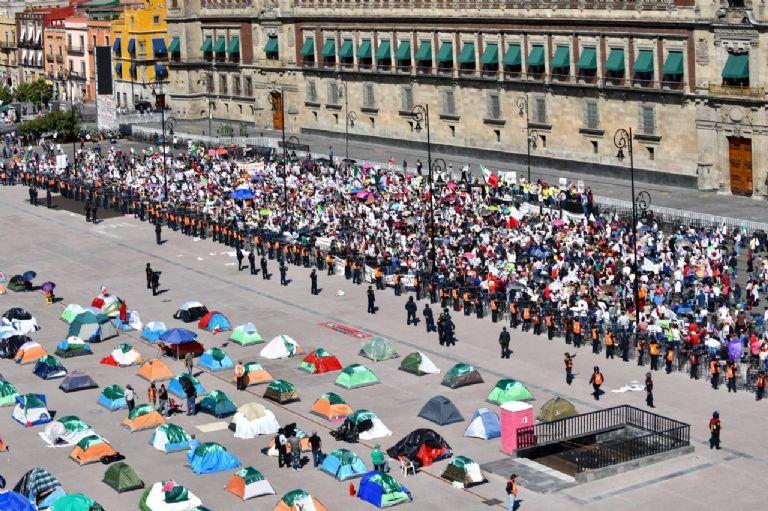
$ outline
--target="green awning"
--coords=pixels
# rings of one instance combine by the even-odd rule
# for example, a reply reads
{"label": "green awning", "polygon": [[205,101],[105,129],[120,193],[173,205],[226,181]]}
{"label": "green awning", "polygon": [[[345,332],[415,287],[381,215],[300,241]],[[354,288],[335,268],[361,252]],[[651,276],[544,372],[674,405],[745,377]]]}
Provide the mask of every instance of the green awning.
{"label": "green awning", "polygon": [[211,52],[213,49],[213,43],[212,38],[211,36],[207,36],[204,41],[201,47],[201,51],[204,52]]}
{"label": "green awning", "polygon": [[[264,49],[265,53],[279,53],[279,44],[277,36],[270,36]],[[302,50],[302,56],[303,54],[303,48]],[[312,40],[307,40],[310,41]]]}
{"label": "green awning", "polygon": [[474,43],[468,42],[464,44],[458,58],[458,62],[461,64],[475,64],[475,47]]}
{"label": "green awning", "polygon": [[440,47],[436,58],[437,62],[441,63],[448,62],[453,63],[453,50],[451,42],[443,42]]}
{"label": "green awning", "polygon": [[486,65],[496,65],[499,63],[498,54],[498,45],[494,43],[486,45],[486,46],[481,57],[481,64]]}
{"label": "green awning", "polygon": [[176,53],[180,53],[180,40],[178,37],[174,37],[171,41],[170,46],[169,44],[168,52],[172,54]]}
{"label": "green awning", "polygon": [[503,62],[504,66],[521,66],[522,62],[521,55],[521,46],[518,44],[510,44],[504,57]]}
{"label": "green awning", "polygon": [[372,58],[372,48],[370,40],[365,39],[361,43],[358,49],[357,58]]}
{"label": "green awning", "polygon": [[239,36],[233,36],[230,40],[227,50],[228,53],[239,53]]}
{"label": "green awning", "polygon": [[633,72],[638,73],[652,73],[654,68],[653,65],[653,51],[649,50],[640,50],[637,59],[634,64],[633,68]]}
{"label": "green awning", "polygon": [[625,69],[624,54],[624,50],[619,48],[612,48],[608,57],[605,64],[605,70],[609,72],[620,73],[624,73]]}
{"label": "green awning", "polygon": [[396,60],[401,61],[407,60],[410,61],[411,59],[411,49],[409,41],[400,41],[397,48]]}
{"label": "green awning", "polygon": [[310,56],[314,56],[314,39],[311,37],[307,37],[304,41],[302,48],[300,52],[301,56],[305,57]]}
{"label": "green awning", "polygon": [[544,50],[543,46],[539,45],[534,45],[531,50],[527,58],[527,67],[543,67],[545,64]]}
{"label": "green awning", "polygon": [[383,40],[379,42],[379,46],[376,52],[376,60],[386,60],[391,58],[391,46],[389,40]]}
{"label": "green awning", "polygon": [[432,57],[431,42],[424,40],[426,41],[421,41],[415,57],[417,61],[431,61]]}
{"label": "green awning", "polygon": [[213,51],[217,53],[224,53],[226,49],[226,42],[225,37],[221,36],[222,37],[219,37],[214,47],[213,46]]}
{"label": "green awning", "polygon": [[552,59],[550,64],[552,69],[562,69],[570,67],[570,61],[569,46],[557,46],[555,53]]}
{"label": "green awning", "polygon": [[579,57],[577,64],[577,68],[583,70],[597,70],[597,57],[595,48],[583,48]]}
{"label": "green awning", "polygon": [[749,53],[741,53],[737,54],[733,53],[729,53],[726,63],[721,74],[722,78],[736,80],[743,80],[749,78]]}
{"label": "green awning", "polygon": [[354,49],[353,40],[349,39],[344,39],[341,46],[339,50],[339,58],[353,58],[354,54]]}
{"label": "green awning", "polygon": [[325,58],[335,57],[335,41],[332,39],[326,39],[323,47],[321,51],[321,56]]}
{"label": "green awning", "polygon": [[662,75],[682,75],[684,71],[683,64],[683,57],[682,52],[676,51],[670,51],[662,67]]}

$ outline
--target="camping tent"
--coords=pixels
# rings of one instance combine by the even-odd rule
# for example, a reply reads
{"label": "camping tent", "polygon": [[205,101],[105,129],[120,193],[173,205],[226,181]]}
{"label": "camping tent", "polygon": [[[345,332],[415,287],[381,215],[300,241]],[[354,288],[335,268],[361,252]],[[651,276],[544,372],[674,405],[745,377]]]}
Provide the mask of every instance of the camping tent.
{"label": "camping tent", "polygon": [[109,317],[103,314],[96,314],[87,310],[77,315],[70,325],[67,336],[76,336],[88,342],[96,343],[105,341],[118,335],[118,331]]}
{"label": "camping tent", "polygon": [[118,385],[114,384],[103,389],[98,398],[98,403],[111,411],[114,411],[127,408],[127,403],[125,399],[125,393],[123,388]]}
{"label": "camping tent", "polygon": [[10,511],[37,511],[37,508],[32,503],[19,493],[13,491],[9,491],[4,493],[0,493],[0,509]]}
{"label": "camping tent", "polygon": [[234,436],[237,438],[254,438],[259,435],[272,435],[278,431],[279,425],[273,413],[262,405],[258,403],[249,403],[239,407],[233,418],[232,423],[234,426]]}
{"label": "camping tent", "polygon": [[202,344],[197,341],[197,334],[189,330],[181,328],[172,328],[162,333],[159,338],[165,345],[164,352],[167,356],[174,357],[178,359],[184,358],[188,352],[193,354],[193,356],[200,356],[205,350]]}
{"label": "camping tent", "polygon": [[35,362],[39,359],[47,355],[48,353],[39,343],[32,341],[23,344],[18,350],[14,358],[18,364],[24,365]]}
{"label": "camping tent", "polygon": [[214,442],[205,442],[193,450],[190,450],[187,454],[188,464],[195,474],[205,474],[228,470],[239,467],[241,465],[239,460],[222,446]]}
{"label": "camping tent", "polygon": [[166,480],[155,483],[143,493],[139,503],[139,511],[199,511],[202,506],[201,500],[186,488],[170,480]]}
{"label": "camping tent", "polygon": [[[261,384],[271,382],[273,379],[272,375],[267,371],[258,362],[252,361],[244,363],[244,385],[247,386]],[[233,375],[233,382],[236,378]]]}
{"label": "camping tent", "polygon": [[403,438],[396,444],[385,452],[392,458],[396,459],[400,456],[418,462],[420,467],[428,466],[437,461],[448,458],[452,456],[452,450],[445,440],[437,433],[433,430],[429,429],[418,429],[413,431]]}
{"label": "camping tent", "polygon": [[198,323],[198,328],[211,332],[216,333],[220,331],[227,331],[232,330],[229,320],[221,313],[217,311],[210,311],[201,318]]}
{"label": "camping tent", "polygon": [[250,466],[241,469],[233,474],[228,483],[225,489],[241,498],[243,500],[269,494],[275,494],[273,489],[262,473]]}
{"label": "camping tent", "polygon": [[32,333],[40,329],[35,318],[30,315],[25,309],[15,308],[6,312],[6,314],[12,313],[13,318],[4,316],[0,321],[0,324],[10,327],[21,334],[25,334]]}
{"label": "camping tent", "polygon": [[449,481],[459,483],[466,487],[477,485],[487,482],[487,480],[481,472],[479,464],[473,460],[464,456],[457,456],[447,465],[441,477]]}
{"label": "camping tent", "polygon": [[16,355],[21,347],[26,344],[32,342],[31,338],[25,335],[18,334],[15,330],[11,330],[8,335],[0,339],[0,358],[9,359],[13,359]]}
{"label": "camping tent", "polygon": [[464,436],[487,440],[500,437],[501,435],[501,426],[499,417],[496,413],[491,411],[486,408],[479,408],[474,413],[470,422],[465,431]]}
{"label": "camping tent", "polygon": [[124,301],[116,295],[108,294],[102,292],[92,300],[91,307],[99,309],[102,314],[112,317],[118,316],[122,305]]}
{"label": "camping tent", "polygon": [[51,511],[104,511],[104,508],[98,503],[89,497],[81,493],[76,493],[72,494],[67,494],[56,501],[50,508]]}
{"label": "camping tent", "polygon": [[76,370],[64,378],[59,386],[59,389],[66,393],[79,391],[97,388],[98,386],[94,380],[89,375],[78,370]]}
{"label": "camping tent", "polygon": [[116,452],[103,437],[93,434],[81,439],[70,453],[69,457],[75,461],[81,466],[87,464],[99,462],[103,456],[114,456]]}
{"label": "camping tent", "polygon": [[326,455],[319,469],[340,481],[342,481],[363,476],[367,470],[363,461],[358,455],[351,451],[346,449],[340,448],[332,451]]}
{"label": "camping tent", "polygon": [[[284,432],[285,437],[288,438],[295,435],[300,441],[300,450],[303,452],[311,452],[311,446],[309,442],[309,438],[306,432],[296,426],[296,423],[291,423],[286,425],[282,428]],[[275,446],[275,438],[272,438],[268,444],[267,455],[272,456],[278,456],[278,452]],[[286,447],[286,452],[291,453],[290,443]]]}
{"label": "camping tent", "polygon": [[380,508],[390,507],[402,503],[411,501],[412,497],[408,489],[391,475],[377,471],[371,471],[364,475],[360,483],[357,495],[360,499],[370,503]]}
{"label": "camping tent", "polygon": [[194,386],[196,395],[201,396],[207,393],[201,383],[192,375],[185,373],[180,373],[172,379],[167,388],[168,392],[182,399],[186,399],[188,390],[190,386]]}
{"label": "camping tent", "polygon": [[127,311],[127,317],[125,323],[118,317],[120,316],[114,318],[115,324],[119,330],[126,332],[132,332],[142,330],[143,326],[139,313],[134,310],[130,310],[132,311]]}
{"label": "camping tent", "polygon": [[83,307],[78,304],[69,304],[58,318],[68,324],[70,324],[76,317],[76,316],[85,311]]}
{"label": "camping tent", "polygon": [[483,383],[483,380],[479,372],[469,364],[458,363],[449,370],[445,375],[442,381],[442,385],[446,386],[453,389],[474,384]]}
{"label": "camping tent", "polygon": [[380,383],[379,379],[377,377],[370,369],[363,365],[359,364],[352,364],[343,369],[335,381],[335,384],[347,389],[353,389],[369,385]]}
{"label": "camping tent", "polygon": [[267,387],[263,396],[264,398],[272,400],[280,404],[284,404],[300,400],[293,384],[284,380],[274,380]]}
{"label": "camping tent", "polygon": [[351,407],[345,402],[341,396],[332,392],[328,392],[320,396],[314,403],[312,407],[311,412],[326,418],[331,421],[340,421],[352,413]]}
{"label": "camping tent", "polygon": [[38,433],[42,440],[49,446],[68,446],[75,445],[82,439],[95,433],[90,426],[75,416],[64,416],[53,421],[46,425],[44,431]]}
{"label": "camping tent", "polygon": [[235,328],[229,338],[229,340],[244,346],[263,342],[263,338],[259,333],[253,323],[246,323]]}
{"label": "camping tent", "polygon": [[93,353],[91,349],[82,339],[72,336],[66,339],[61,341],[57,346],[55,354],[63,358],[69,358],[77,356],[89,355]]}
{"label": "camping tent", "polygon": [[161,334],[167,330],[166,325],[162,322],[151,321],[147,323],[144,327],[142,331],[141,338],[153,344],[157,342]]}
{"label": "camping tent", "polygon": [[100,363],[106,365],[125,367],[142,363],[143,361],[140,353],[129,343],[121,343],[114,348],[109,356],[101,359]]}
{"label": "camping tent", "polygon": [[373,337],[362,342],[360,351],[360,355],[368,358],[376,362],[398,357],[399,355],[389,340],[381,337]]}
{"label": "camping tent", "polygon": [[142,430],[155,428],[155,427],[165,423],[164,419],[155,409],[151,404],[142,404],[135,407],[129,414],[127,418],[123,420],[121,424],[129,429],[131,433]]}
{"label": "camping tent", "polygon": [[10,406],[16,403],[16,397],[20,395],[14,385],[9,382],[5,381],[0,381],[0,406]]}
{"label": "camping tent", "polygon": [[27,320],[32,319],[32,315],[26,310],[22,308],[18,307],[13,308],[9,309],[1,316],[8,320]]}
{"label": "camping tent", "polygon": [[232,360],[226,352],[219,348],[210,348],[203,353],[198,361],[198,365],[210,371],[215,372],[224,370],[233,369],[234,365]]}
{"label": "camping tent", "polygon": [[45,355],[37,360],[34,369],[34,374],[45,380],[49,380],[59,378],[66,376],[67,372],[66,368],[52,355]]}
{"label": "camping tent", "polygon": [[284,495],[272,511],[326,511],[322,503],[305,491],[300,489],[296,489],[289,492]]}
{"label": "camping tent", "polygon": [[138,376],[150,382],[156,382],[170,380],[173,378],[173,374],[166,364],[161,359],[150,359],[142,364],[137,373]]}
{"label": "camping tent", "polygon": [[182,304],[173,316],[174,319],[180,320],[186,323],[196,322],[208,313],[208,310],[206,306],[196,301],[190,301]]}
{"label": "camping tent", "polygon": [[223,391],[215,390],[208,393],[199,403],[199,409],[204,412],[208,413],[218,418],[226,417],[232,415],[236,412],[236,406],[226,394]]}
{"label": "camping tent", "polygon": [[463,421],[464,419],[454,404],[447,398],[441,395],[439,395],[430,399],[422,408],[418,416],[442,426]]}
{"label": "camping tent", "polygon": [[149,442],[155,449],[165,453],[175,452],[190,449],[193,445],[193,441],[190,435],[180,426],[171,423],[167,423],[159,426],[155,429]]}
{"label": "camping tent", "polygon": [[519,381],[512,379],[501,379],[496,384],[487,397],[485,401],[499,405],[509,401],[525,401],[532,400],[533,397],[529,390]]}
{"label": "camping tent", "polygon": [[271,360],[287,358],[303,353],[303,351],[298,342],[286,335],[279,335],[271,340],[268,344],[264,346],[260,352],[260,356]]}
{"label": "camping tent", "polygon": [[103,482],[119,493],[121,493],[134,490],[144,488],[144,483],[137,474],[133,468],[124,462],[120,461],[111,465],[105,472],[103,478]]}
{"label": "camping tent", "polygon": [[578,412],[573,404],[567,400],[559,397],[555,397],[544,403],[540,409],[536,419],[540,421],[552,421],[578,415]]}
{"label": "camping tent", "polygon": [[47,423],[51,421],[51,415],[47,408],[45,395],[41,394],[25,394],[16,397],[16,405],[12,413],[12,417],[23,426],[28,427]]}
{"label": "camping tent", "polygon": [[341,370],[342,366],[336,356],[322,348],[318,348],[307,355],[302,361],[299,367],[299,369],[312,374],[319,374],[327,372]]}
{"label": "camping tent", "polygon": [[347,416],[342,425],[336,430],[330,433],[335,439],[355,443],[360,439],[365,440],[370,440],[385,437],[393,434],[376,415],[375,413],[365,409],[360,409]]}
{"label": "camping tent", "polygon": [[31,502],[37,505],[37,509],[46,509],[65,494],[58,480],[46,470],[42,468],[33,468],[24,474],[14,487],[13,490],[27,498]]}
{"label": "camping tent", "polygon": [[402,361],[399,367],[400,370],[420,376],[428,374],[435,374],[440,372],[440,369],[436,367],[434,363],[423,352],[414,352],[407,355]]}

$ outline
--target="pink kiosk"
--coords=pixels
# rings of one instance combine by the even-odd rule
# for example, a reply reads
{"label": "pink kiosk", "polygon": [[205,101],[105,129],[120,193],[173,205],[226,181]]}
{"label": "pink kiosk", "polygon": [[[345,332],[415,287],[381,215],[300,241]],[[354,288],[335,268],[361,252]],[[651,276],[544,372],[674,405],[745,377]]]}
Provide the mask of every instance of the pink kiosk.
{"label": "pink kiosk", "polygon": [[502,404],[500,408],[501,432],[501,451],[514,456],[518,446],[517,440],[517,429],[524,427],[535,425],[533,407],[525,402],[515,401],[511,401]]}

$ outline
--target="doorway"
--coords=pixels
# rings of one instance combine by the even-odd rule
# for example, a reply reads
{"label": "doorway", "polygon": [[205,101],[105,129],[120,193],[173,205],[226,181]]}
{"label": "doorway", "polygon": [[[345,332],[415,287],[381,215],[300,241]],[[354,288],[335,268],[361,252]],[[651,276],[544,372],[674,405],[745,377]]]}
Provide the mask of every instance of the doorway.
{"label": "doorway", "polygon": [[751,196],[753,192],[753,179],[751,139],[736,137],[729,137],[729,156],[730,178],[730,186],[732,194],[744,196]]}
{"label": "doorway", "polygon": [[284,120],[283,111],[283,101],[282,94],[276,90],[271,93],[271,100],[273,115],[273,126],[275,130],[283,130],[283,118]]}

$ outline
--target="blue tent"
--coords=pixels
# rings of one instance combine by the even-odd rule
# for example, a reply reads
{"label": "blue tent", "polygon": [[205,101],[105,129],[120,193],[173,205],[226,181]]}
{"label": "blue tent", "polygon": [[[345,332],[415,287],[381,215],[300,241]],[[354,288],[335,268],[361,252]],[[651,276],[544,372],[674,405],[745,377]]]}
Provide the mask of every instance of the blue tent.
{"label": "blue tent", "polygon": [[337,449],[328,454],[323,461],[320,470],[327,473],[340,481],[363,476],[367,470],[362,459],[353,452],[343,448]]}
{"label": "blue tent", "polygon": [[167,330],[165,324],[161,322],[153,322],[146,323],[142,331],[141,338],[146,340],[153,344],[156,343],[162,333],[163,333]]}
{"label": "blue tent", "polygon": [[185,399],[187,395],[185,388],[189,385],[194,385],[196,392],[198,396],[203,396],[206,392],[203,386],[195,377],[185,373],[181,373],[172,379],[167,388],[168,392],[177,396],[180,398]]}
{"label": "blue tent", "polygon": [[234,469],[241,465],[240,461],[225,448],[219,444],[214,442],[205,442],[193,450],[187,452],[188,464],[195,474],[206,474]]}
{"label": "blue tent", "polygon": [[210,332],[226,331],[233,330],[229,321],[222,313],[217,311],[211,311],[198,321],[198,327]]}
{"label": "blue tent", "polygon": [[396,480],[391,475],[377,471],[371,471],[364,475],[360,482],[357,497],[380,508],[388,507],[413,500],[407,488]]}
{"label": "blue tent", "polygon": [[160,334],[159,339],[168,345],[173,345],[184,344],[196,340],[197,334],[189,330],[182,328],[172,328]]}
{"label": "blue tent", "polygon": [[47,380],[66,377],[67,373],[66,368],[54,357],[50,355],[46,355],[36,361],[36,364],[33,373],[42,379]]}
{"label": "blue tent", "polygon": [[480,408],[475,411],[469,424],[465,431],[464,436],[478,438],[486,440],[501,437],[501,428],[499,416],[495,413],[486,408]]}
{"label": "blue tent", "polygon": [[0,493],[0,508],[4,511],[37,511],[34,505],[22,495],[14,491],[11,491],[6,493]]}
{"label": "blue tent", "polygon": [[198,362],[198,365],[211,371],[214,372],[235,368],[232,360],[226,352],[218,348],[211,348],[204,352],[201,356]]}
{"label": "blue tent", "polygon": [[111,411],[115,411],[121,409],[127,409],[127,404],[125,397],[124,390],[118,385],[110,385],[101,392],[98,399],[98,403]]}

